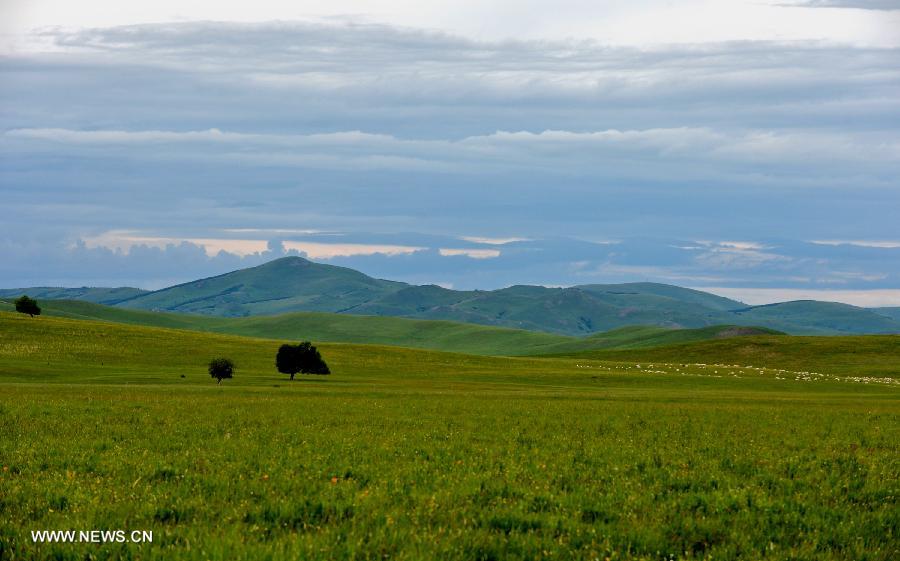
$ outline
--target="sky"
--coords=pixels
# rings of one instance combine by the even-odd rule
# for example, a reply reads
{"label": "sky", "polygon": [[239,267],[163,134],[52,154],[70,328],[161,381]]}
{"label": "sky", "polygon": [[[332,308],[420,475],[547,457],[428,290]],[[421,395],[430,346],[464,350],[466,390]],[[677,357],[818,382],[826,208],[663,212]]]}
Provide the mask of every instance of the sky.
{"label": "sky", "polygon": [[874,307],[900,303],[900,0],[535,1],[319,2],[106,1],[0,0],[0,286],[132,286],[158,288],[291,255],[354,268],[378,277],[465,289],[528,284],[555,286],[608,282],[657,281],[710,290],[753,304],[814,297]]}

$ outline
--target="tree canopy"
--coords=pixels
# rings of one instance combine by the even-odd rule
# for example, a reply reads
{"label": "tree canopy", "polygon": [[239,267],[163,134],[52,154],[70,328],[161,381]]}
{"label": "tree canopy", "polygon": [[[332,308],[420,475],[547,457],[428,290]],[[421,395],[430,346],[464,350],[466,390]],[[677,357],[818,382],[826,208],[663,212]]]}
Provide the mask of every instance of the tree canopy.
{"label": "tree canopy", "polygon": [[285,344],[280,347],[276,356],[276,366],[279,372],[289,374],[292,381],[296,373],[311,374],[318,374],[325,375],[330,374],[330,370],[317,349],[308,341],[306,341],[295,345]]}
{"label": "tree canopy", "polygon": [[41,314],[41,309],[38,305],[37,301],[25,295],[15,300],[15,308],[17,312],[30,315],[32,317]]}
{"label": "tree canopy", "polygon": [[227,358],[216,358],[209,362],[208,369],[210,376],[217,379],[217,384],[220,384],[223,379],[229,379],[233,378],[233,374],[235,369],[233,361]]}

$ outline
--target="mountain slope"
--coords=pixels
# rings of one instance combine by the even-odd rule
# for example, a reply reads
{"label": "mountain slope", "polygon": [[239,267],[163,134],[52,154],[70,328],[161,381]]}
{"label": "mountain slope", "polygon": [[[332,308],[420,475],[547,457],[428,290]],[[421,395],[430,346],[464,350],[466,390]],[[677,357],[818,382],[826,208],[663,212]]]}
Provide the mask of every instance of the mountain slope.
{"label": "mountain slope", "polygon": [[[374,315],[389,315],[430,319],[443,319],[490,325],[496,325],[574,335],[584,335],[635,324],[669,327],[701,327],[729,322],[729,315],[717,309],[707,308],[690,301],[699,299],[690,290],[670,287],[672,296],[659,295],[649,291],[627,289],[631,285],[614,285],[611,291],[603,291],[603,284],[565,288],[553,288],[520,285],[492,291],[455,291],[433,286],[409,287],[378,300],[349,309],[346,313]],[[678,300],[679,290],[688,296],[688,301]],[[725,305],[714,300],[720,297],[708,295],[720,308]],[[740,302],[728,301],[736,307],[745,307]]]}
{"label": "mountain slope", "polygon": [[883,307],[881,308],[872,308],[871,310],[876,313],[885,317],[887,317],[896,321],[900,321],[900,307]]}
{"label": "mountain slope", "polygon": [[576,287],[599,297],[608,299],[616,297],[641,295],[646,296],[653,296],[699,306],[713,310],[722,311],[728,311],[747,307],[742,302],[700,291],[666,284],[645,282],[635,282],[637,283],[580,285]]}
{"label": "mountain slope", "polygon": [[454,291],[424,287],[403,290],[384,299],[369,303],[346,311],[353,314],[396,315],[427,319],[440,319],[552,332],[571,335],[591,333],[603,328],[593,324],[593,318],[614,317],[617,312],[616,308],[604,304],[577,289],[564,289],[533,286],[516,286],[493,291]]}
{"label": "mountain slope", "polygon": [[900,333],[900,322],[876,313],[870,310],[840,303],[802,300],[746,308],[732,312],[741,324],[763,325],[797,334],[839,334],[868,333],[873,334]]}
{"label": "mountain slope", "polygon": [[136,310],[169,311],[224,317],[260,316],[305,311],[451,321],[568,335],[581,336],[639,324],[669,328],[700,328],[721,325],[760,326],[794,334],[900,333],[900,319],[889,317],[891,313],[826,302],[807,301],[748,307],[740,302],[691,289],[655,283],[597,284],[560,288],[521,285],[495,290],[456,291],[432,285],[418,286],[373,278],[352,269],[316,263],[297,257],[286,257],[258,266],[151,292],[134,289],[50,289],[30,295],[41,300],[64,297],[101,301]]}
{"label": "mountain slope", "polygon": [[22,295],[27,295],[32,298],[39,299],[55,299],[78,300],[103,304],[112,305],[148,293],[148,291],[130,287],[107,288],[97,287],[66,288],[54,287],[31,287],[29,288],[0,289],[0,298],[16,298]]}
{"label": "mountain slope", "polygon": [[239,316],[280,313],[297,310],[338,312],[396,291],[408,285],[398,282],[375,279],[352,269],[314,263],[298,257],[288,257],[275,260],[259,266],[182,284],[136,297],[120,303],[123,307],[148,310],[163,310],[225,316]]}

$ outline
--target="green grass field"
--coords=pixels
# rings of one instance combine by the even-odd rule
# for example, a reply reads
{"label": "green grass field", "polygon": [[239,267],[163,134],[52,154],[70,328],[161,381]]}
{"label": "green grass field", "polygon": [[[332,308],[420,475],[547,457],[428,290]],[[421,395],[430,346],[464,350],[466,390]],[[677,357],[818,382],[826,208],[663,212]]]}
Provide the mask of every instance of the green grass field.
{"label": "green grass field", "polygon": [[[553,358],[502,358],[349,343],[320,343],[333,375],[303,377],[293,383],[273,369],[278,340],[45,316],[34,318],[0,311],[0,559],[711,559],[807,559],[886,560],[900,558],[900,407],[895,338],[860,338],[870,346],[855,356],[847,338],[751,337]],[[31,530],[153,530],[152,544],[34,544]],[[205,362],[221,354],[235,359],[237,376],[218,387],[205,371]],[[734,355],[753,340],[769,345],[765,353]]]}

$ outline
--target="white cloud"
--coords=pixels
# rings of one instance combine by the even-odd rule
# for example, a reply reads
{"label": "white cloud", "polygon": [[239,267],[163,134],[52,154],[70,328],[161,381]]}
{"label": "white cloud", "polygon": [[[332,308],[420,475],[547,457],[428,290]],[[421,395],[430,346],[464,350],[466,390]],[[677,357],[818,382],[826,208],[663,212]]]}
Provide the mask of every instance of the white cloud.
{"label": "white cloud", "polygon": [[[107,248],[127,254],[135,247],[140,246],[163,248],[172,245],[176,246],[185,243],[203,248],[206,254],[211,257],[216,255],[221,251],[242,257],[262,253],[269,249],[269,241],[265,239],[249,239],[190,237],[168,237],[150,236],[128,231],[110,231],[99,235],[81,238],[87,248]],[[331,243],[285,240],[281,244],[285,250],[299,252],[313,259],[330,259],[336,257],[379,254],[386,255],[396,255],[407,254],[425,249],[425,247],[379,244]]]}
{"label": "white cloud", "polygon": [[236,233],[271,234],[274,235],[303,235],[326,234],[331,233],[325,231],[313,229],[272,228],[224,228],[223,232]]}
{"label": "white cloud", "polygon": [[268,240],[238,239],[195,238],[183,238],[148,236],[125,231],[110,231],[97,236],[89,236],[81,239],[88,248],[108,248],[127,254],[136,246],[143,246],[159,248],[187,243],[202,247],[208,256],[213,256],[222,251],[240,256],[245,256],[266,251]]}
{"label": "white cloud", "polygon": [[460,237],[460,239],[471,242],[492,245],[505,245],[505,244],[529,240],[528,238],[516,237],[491,237],[469,236]]}
{"label": "white cloud", "polygon": [[860,247],[883,248],[887,248],[891,249],[896,248],[900,248],[900,240],[815,240],[811,243],[822,245],[835,246],[847,245]]}
{"label": "white cloud", "polygon": [[286,241],[283,242],[285,249],[299,251],[314,259],[328,259],[339,257],[380,254],[390,256],[409,254],[426,249],[422,247],[397,245],[373,244],[327,243],[300,241]]}
{"label": "white cloud", "polygon": [[[432,0],[426,3],[402,0],[375,3],[365,0],[332,0],[326,4],[312,0],[258,0],[252,3],[227,3],[210,0],[157,0],[153,2],[117,2],[113,0],[82,0],[76,4],[66,0],[6,0],[0,12],[3,32],[20,34],[31,28],[53,26],[101,27],[142,23],[205,20],[237,22],[308,19],[327,22],[353,13],[356,21],[382,21],[395,25],[441,30],[473,38],[498,40],[527,37],[537,39],[592,38],[615,44],[643,45],[662,43],[765,39],[828,39],[836,41],[868,43],[891,40],[878,19],[861,10],[835,14],[833,10],[783,9],[777,3],[746,0],[685,0],[675,3],[659,0],[627,2],[568,0],[524,0],[517,2],[473,0]],[[881,7],[891,0],[808,0],[804,6],[822,6]]]}
{"label": "white cloud", "polygon": [[498,250],[492,249],[451,248],[439,248],[439,254],[443,256],[466,256],[475,259],[487,259],[499,257],[502,253]]}
{"label": "white cloud", "polygon": [[900,289],[844,290],[825,290],[782,288],[756,288],[712,287],[694,287],[701,290],[741,301],[751,305],[759,305],[798,300],[815,300],[837,302],[863,307],[879,307],[900,306]]}

